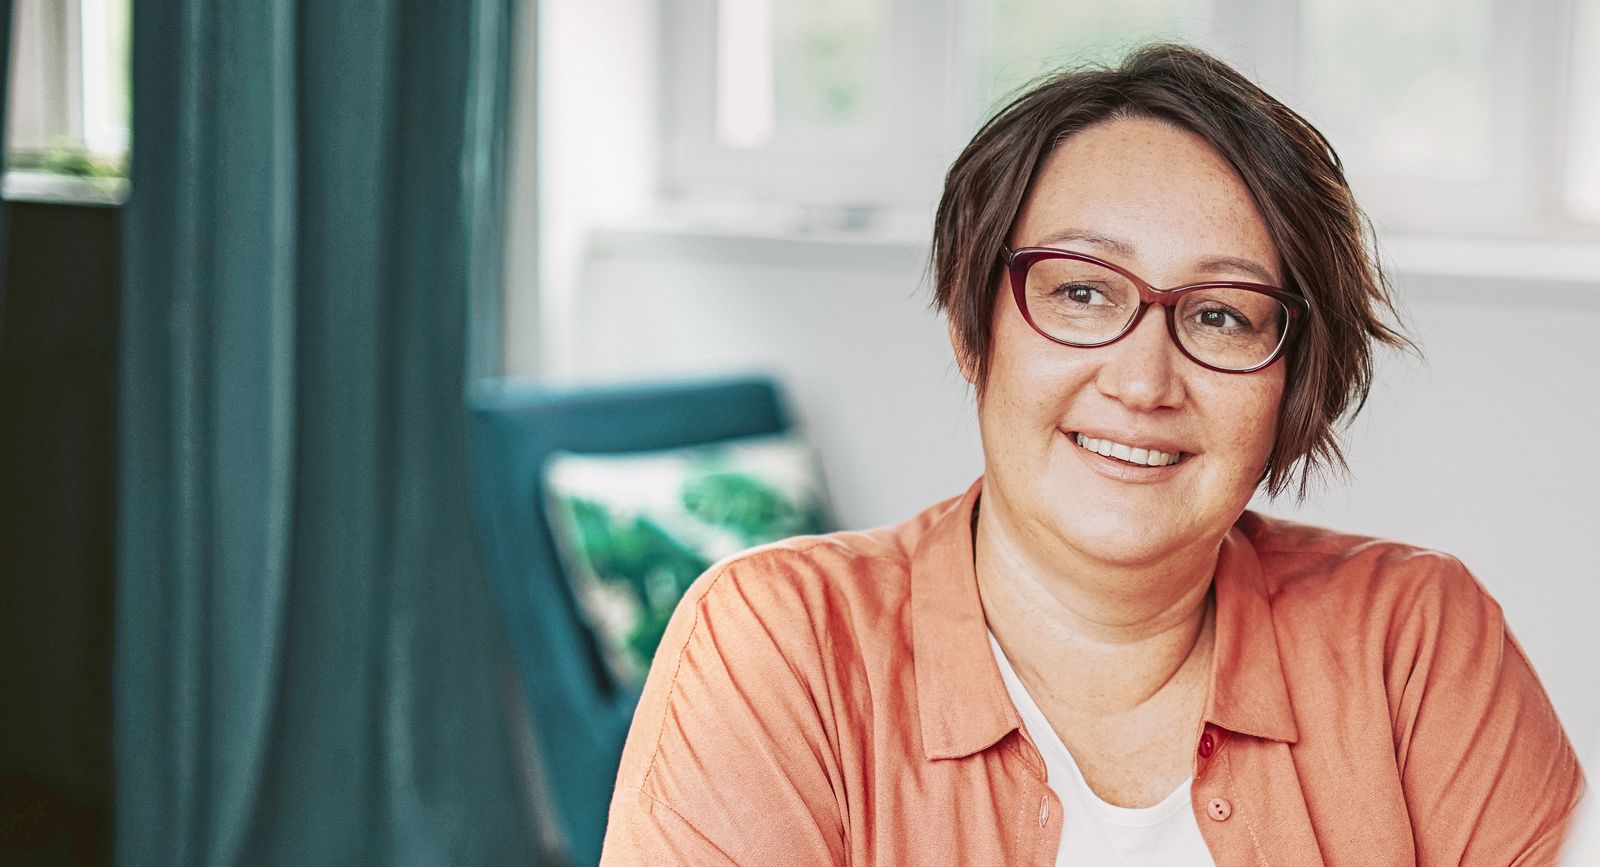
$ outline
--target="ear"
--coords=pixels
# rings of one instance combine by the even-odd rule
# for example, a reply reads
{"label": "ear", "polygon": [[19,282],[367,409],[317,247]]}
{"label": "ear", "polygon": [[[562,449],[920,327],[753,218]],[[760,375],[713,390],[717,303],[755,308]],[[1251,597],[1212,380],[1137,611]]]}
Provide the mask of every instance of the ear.
{"label": "ear", "polygon": [[964,343],[959,332],[954,318],[947,315],[947,330],[956,361],[963,377],[976,389],[978,383],[978,366],[974,357]]}

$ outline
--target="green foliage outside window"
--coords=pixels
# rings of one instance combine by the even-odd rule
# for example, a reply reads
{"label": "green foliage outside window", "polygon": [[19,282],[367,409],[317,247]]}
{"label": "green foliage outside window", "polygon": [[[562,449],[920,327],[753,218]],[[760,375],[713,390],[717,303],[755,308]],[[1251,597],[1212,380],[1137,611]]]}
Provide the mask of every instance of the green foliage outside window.
{"label": "green foliage outside window", "polygon": [[7,170],[37,172],[79,178],[127,178],[126,156],[110,160],[64,140],[57,140],[45,151],[17,151],[7,155]]}

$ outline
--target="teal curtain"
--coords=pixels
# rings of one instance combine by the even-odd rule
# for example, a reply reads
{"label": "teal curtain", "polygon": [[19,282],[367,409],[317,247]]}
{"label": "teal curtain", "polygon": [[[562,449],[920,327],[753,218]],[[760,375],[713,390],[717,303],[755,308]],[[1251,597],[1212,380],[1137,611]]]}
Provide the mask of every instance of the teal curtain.
{"label": "teal curtain", "polygon": [[494,353],[483,305],[494,293],[512,0],[430,3],[407,0],[173,0],[134,3],[132,191],[125,210],[115,708],[118,862],[125,865],[460,865],[529,863],[534,836],[503,713],[500,634],[470,519],[464,404],[466,385]]}

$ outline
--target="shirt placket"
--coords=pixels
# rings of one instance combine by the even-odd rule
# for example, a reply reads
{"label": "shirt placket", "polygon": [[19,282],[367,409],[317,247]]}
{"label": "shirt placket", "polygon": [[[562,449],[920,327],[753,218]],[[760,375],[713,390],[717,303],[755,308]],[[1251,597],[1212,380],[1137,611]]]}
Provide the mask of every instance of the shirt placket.
{"label": "shirt placket", "polygon": [[[1024,727],[1020,726],[1016,731],[1017,743],[1016,755],[1029,768],[1026,778],[1029,782],[1024,791],[1025,802],[1023,807],[1025,827],[1024,838],[1031,840],[1029,863],[1047,867],[1055,866],[1064,820],[1064,811],[1058,797],[1048,784],[1048,772],[1042,754]],[[1031,817],[1029,807],[1036,808]]]}
{"label": "shirt placket", "polygon": [[1218,851],[1213,842],[1236,831],[1238,827],[1228,827],[1227,823],[1233,818],[1234,809],[1232,793],[1228,791],[1228,781],[1225,775],[1214,771],[1228,736],[1227,731],[1208,722],[1204,727],[1197,743],[1194,778],[1191,788],[1191,798],[1202,832],[1213,852]]}

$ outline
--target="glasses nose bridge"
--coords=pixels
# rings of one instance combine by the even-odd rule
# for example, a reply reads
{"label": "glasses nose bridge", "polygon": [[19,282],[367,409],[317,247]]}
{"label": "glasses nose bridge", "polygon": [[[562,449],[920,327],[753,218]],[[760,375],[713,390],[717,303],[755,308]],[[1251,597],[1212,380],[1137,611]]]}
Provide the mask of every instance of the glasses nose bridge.
{"label": "glasses nose bridge", "polygon": [[1166,332],[1168,346],[1163,348],[1187,357],[1189,353],[1179,338],[1176,325],[1177,305],[1191,284],[1186,284],[1166,289],[1161,288],[1130,272],[1124,271],[1125,275],[1132,280],[1139,293],[1140,303],[1134,315],[1119,340],[1126,339],[1139,328],[1147,314],[1153,307],[1162,309],[1164,322],[1160,330]]}
{"label": "glasses nose bridge", "polygon": [[1161,297],[1161,291],[1140,280],[1139,286],[1141,302],[1121,334],[1112,343],[1126,342],[1138,331],[1153,308],[1157,310],[1157,316],[1164,321],[1155,326],[1160,331],[1167,336],[1161,343],[1163,350],[1170,352],[1174,351],[1181,355],[1187,355],[1177,338],[1174,326],[1175,309],[1172,300]]}
{"label": "glasses nose bridge", "polygon": [[1161,288],[1140,277],[1125,271],[1126,276],[1132,279],[1138,291],[1141,304],[1138,316],[1142,317],[1145,310],[1152,306],[1162,306],[1170,309],[1174,308],[1185,289],[1189,288],[1188,284],[1170,288]]}
{"label": "glasses nose bridge", "polygon": [[1123,269],[1119,269],[1134,285],[1138,292],[1140,303],[1122,335],[1124,338],[1138,328],[1152,307],[1164,308],[1167,328],[1172,343],[1178,344],[1177,336],[1172,329],[1177,304],[1187,286],[1180,286],[1169,289],[1160,288],[1141,277]]}
{"label": "glasses nose bridge", "polygon": [[[1188,354],[1178,342],[1172,326],[1172,312],[1159,310],[1169,305],[1147,301],[1141,303],[1123,332],[1102,349],[1110,351],[1112,358],[1098,370],[1097,381],[1102,392],[1130,406],[1151,409],[1172,404],[1181,390]],[[1149,324],[1158,334],[1140,334],[1146,329],[1145,318],[1156,307],[1156,317],[1168,320]],[[1141,286],[1141,295],[1147,294],[1145,287]]]}

